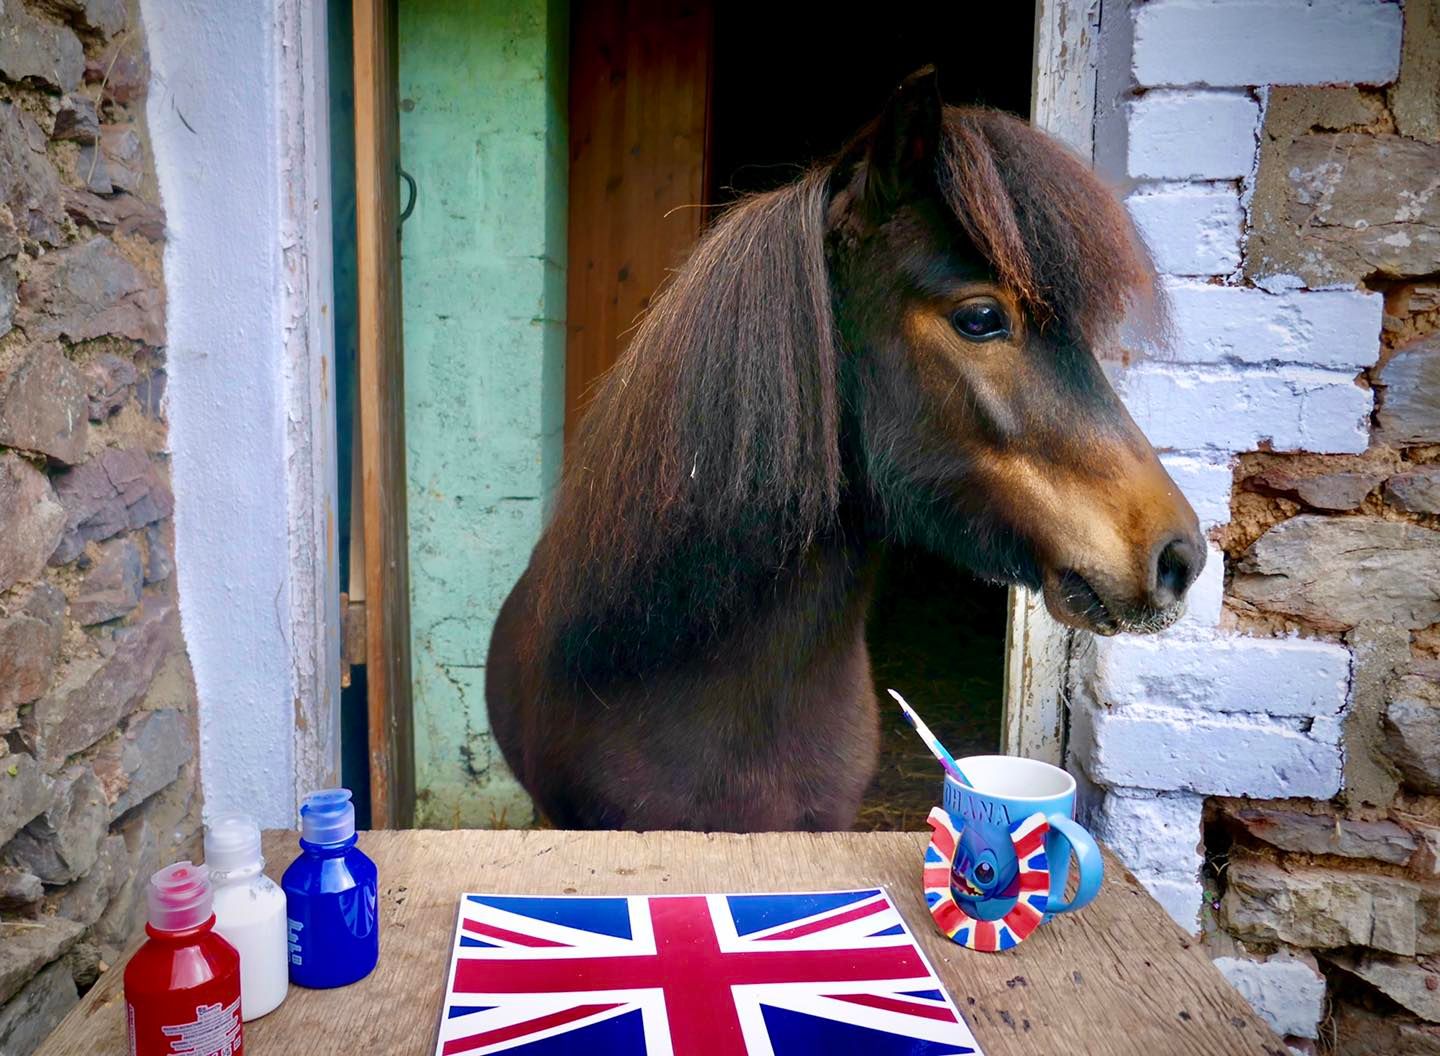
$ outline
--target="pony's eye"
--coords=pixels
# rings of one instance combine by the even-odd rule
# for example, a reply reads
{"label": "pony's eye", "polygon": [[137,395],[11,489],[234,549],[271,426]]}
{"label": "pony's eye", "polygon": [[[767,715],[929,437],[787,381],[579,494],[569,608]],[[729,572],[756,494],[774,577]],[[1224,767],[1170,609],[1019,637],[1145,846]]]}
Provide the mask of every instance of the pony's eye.
{"label": "pony's eye", "polygon": [[984,341],[1005,336],[1010,332],[1004,309],[996,301],[989,299],[977,299],[963,304],[954,311],[951,317],[952,326],[962,337],[972,341]]}
{"label": "pony's eye", "polygon": [[989,883],[994,879],[995,873],[993,867],[988,863],[981,862],[975,867],[975,875],[977,880],[982,883]]}

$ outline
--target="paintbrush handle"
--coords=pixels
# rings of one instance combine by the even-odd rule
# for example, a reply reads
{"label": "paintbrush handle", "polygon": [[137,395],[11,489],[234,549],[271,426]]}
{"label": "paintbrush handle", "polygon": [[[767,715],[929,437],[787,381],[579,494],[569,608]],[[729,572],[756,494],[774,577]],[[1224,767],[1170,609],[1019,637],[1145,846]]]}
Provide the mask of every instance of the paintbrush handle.
{"label": "paintbrush handle", "polygon": [[973,787],[951,754],[941,743],[914,710],[896,690],[888,689],[889,693],[899,705],[905,718],[915,730],[932,754],[951,777],[963,784]]}

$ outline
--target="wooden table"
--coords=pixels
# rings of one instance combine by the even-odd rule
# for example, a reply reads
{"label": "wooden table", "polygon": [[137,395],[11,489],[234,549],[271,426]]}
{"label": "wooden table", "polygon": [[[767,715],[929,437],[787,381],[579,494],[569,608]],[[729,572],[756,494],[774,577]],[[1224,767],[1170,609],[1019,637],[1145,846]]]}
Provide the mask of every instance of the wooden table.
{"label": "wooden table", "polygon": [[[371,977],[342,990],[309,991],[294,987],[278,1011],[245,1027],[246,1056],[326,1056],[343,1053],[430,1056],[460,892],[621,894],[809,890],[886,885],[988,1056],[1223,1056],[1287,1056],[1286,1048],[1226,982],[1205,956],[1107,851],[1107,880],[1097,900],[1081,913],[1056,918],[1014,951],[985,955],[954,946],[934,931],[925,908],[918,877],[925,835],[901,833],[717,835],[685,833],[578,833],[555,831],[379,831],[362,834],[361,845],[379,866],[382,922],[380,963]],[[126,1051],[120,968],[107,972],[38,1052],[40,1056],[118,1056]],[[267,872],[277,879],[296,848],[292,833],[266,833]]]}

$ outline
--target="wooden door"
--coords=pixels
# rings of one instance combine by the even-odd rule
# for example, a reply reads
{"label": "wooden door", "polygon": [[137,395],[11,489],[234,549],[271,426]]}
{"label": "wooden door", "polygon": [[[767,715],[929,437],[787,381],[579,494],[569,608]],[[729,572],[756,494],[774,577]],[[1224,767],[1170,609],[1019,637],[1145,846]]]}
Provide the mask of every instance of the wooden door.
{"label": "wooden door", "polygon": [[572,18],[566,392],[566,432],[570,436],[598,377],[615,362],[636,322],[669,270],[683,260],[699,234],[704,217],[708,116],[713,34],[712,10],[708,0],[590,0],[574,5]]}
{"label": "wooden door", "polygon": [[356,169],[358,444],[361,484],[352,501],[362,513],[352,538],[363,552],[363,600],[372,823],[376,828],[409,827],[414,807],[404,400],[400,281],[396,0],[356,0],[353,7]]}

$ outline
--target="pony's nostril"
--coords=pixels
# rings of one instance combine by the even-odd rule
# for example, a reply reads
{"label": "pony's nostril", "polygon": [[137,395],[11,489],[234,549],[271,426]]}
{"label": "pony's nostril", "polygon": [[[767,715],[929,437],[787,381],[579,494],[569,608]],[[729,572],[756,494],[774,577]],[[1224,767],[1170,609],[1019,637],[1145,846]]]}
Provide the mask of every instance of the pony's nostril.
{"label": "pony's nostril", "polygon": [[1162,547],[1157,557],[1155,573],[1155,603],[1160,607],[1166,607],[1179,601],[1198,574],[1204,562],[1204,553],[1185,539],[1173,539]]}
{"label": "pony's nostril", "polygon": [[1168,607],[1181,599],[1205,563],[1205,555],[1185,539],[1172,539],[1162,547],[1155,561],[1155,603],[1161,607]]}

